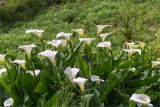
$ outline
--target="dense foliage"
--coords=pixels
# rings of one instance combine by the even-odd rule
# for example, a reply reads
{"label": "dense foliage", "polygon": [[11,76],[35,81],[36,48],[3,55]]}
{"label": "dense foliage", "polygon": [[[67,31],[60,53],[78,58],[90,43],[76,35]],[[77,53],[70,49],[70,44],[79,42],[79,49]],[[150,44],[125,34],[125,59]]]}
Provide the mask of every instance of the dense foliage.
{"label": "dense foliage", "polygon": [[[37,0],[4,0],[8,2],[0,7],[0,69],[0,83],[0,106],[13,103],[15,107],[20,106],[65,107],[106,107],[110,106],[129,107],[135,107],[136,96],[139,94],[142,101],[136,104],[146,106],[151,104],[155,107],[160,107],[160,79],[159,81],[160,73],[160,47],[159,43],[160,39],[160,15],[159,0]],[[102,32],[96,30],[96,24],[112,24],[105,27]],[[84,29],[79,29],[79,35],[76,33],[77,29],[71,30],[75,32],[70,34],[60,32],[62,31],[67,32],[74,28],[79,28],[81,27]],[[24,33],[26,29],[26,33],[34,33],[41,38],[37,38]],[[44,29],[43,37],[42,34],[43,30],[27,30],[28,28],[35,29]],[[48,42],[48,40],[55,39],[55,35],[58,39]],[[83,81],[84,86],[78,85]],[[26,59],[24,60],[16,60],[18,59]],[[25,50],[25,55],[23,52]]]}
{"label": "dense foliage", "polygon": [[0,21],[9,23],[20,20],[24,20],[32,18],[36,15],[44,8],[49,6],[53,4],[58,4],[64,1],[62,0],[4,0],[4,2],[0,7]]}
{"label": "dense foliage", "polygon": [[[145,42],[149,45],[150,50],[153,51],[155,55],[159,56],[160,51],[159,39],[160,41],[160,31],[159,26],[160,20],[159,16],[160,16],[159,8],[160,2],[157,0],[140,0],[142,1],[136,0],[98,0],[77,0],[79,1],[71,0],[65,2],[67,3],[62,3],[48,7],[43,9],[39,8],[39,13],[33,17],[29,20],[25,21],[12,21],[12,23],[4,24],[1,23],[3,21],[0,21],[0,45],[0,52],[15,53],[20,53],[16,49],[19,45],[32,43],[37,40],[29,36],[25,36],[24,31],[30,28],[39,29],[43,29],[46,31],[44,34],[47,39],[53,38],[55,34],[61,31],[68,31],[73,28],[81,28],[79,27],[85,28],[87,35],[91,36],[95,34],[95,24],[112,24],[114,30],[120,30],[114,35],[117,39],[111,38],[108,40],[114,41],[114,45],[121,46],[125,41],[124,35],[128,39],[137,40]],[[26,16],[29,17],[31,16]]]}
{"label": "dense foliage", "polygon": [[[102,28],[111,26],[109,25],[102,26],[97,27],[97,34],[90,38],[85,34],[83,29],[75,29],[71,31],[78,33],[69,34],[61,32],[56,35],[57,39],[51,41],[47,43],[53,45],[52,49],[46,47],[46,42],[44,43],[42,34],[43,30],[29,30],[25,33],[34,33],[37,37],[42,46],[30,45],[28,46],[33,48],[27,48],[27,45],[18,47],[25,50],[25,60],[16,60],[16,57],[9,55],[1,55],[1,59],[0,62],[6,67],[6,72],[1,74],[0,78],[1,94],[1,105],[3,105],[4,100],[10,97],[13,98],[14,106],[40,106],[44,107],[48,106],[59,107],[96,107],[119,106],[125,106],[136,107],[135,102],[130,102],[130,96],[134,93],[145,93],[151,97],[151,103],[155,106],[159,106],[159,102],[160,94],[159,90],[160,84],[159,77],[160,75],[159,64],[155,64],[150,61],[156,60],[148,51],[143,42],[130,42],[126,43],[126,47],[124,46],[122,50],[117,48],[108,41],[106,41],[109,35],[112,36],[116,32],[101,34]],[[78,69],[79,72],[72,70],[70,68]],[[36,70],[40,70],[40,72],[36,74]],[[42,58],[41,56],[45,56],[47,58]],[[77,72],[77,76],[76,77],[75,72]],[[78,84],[80,87],[79,89]]]}

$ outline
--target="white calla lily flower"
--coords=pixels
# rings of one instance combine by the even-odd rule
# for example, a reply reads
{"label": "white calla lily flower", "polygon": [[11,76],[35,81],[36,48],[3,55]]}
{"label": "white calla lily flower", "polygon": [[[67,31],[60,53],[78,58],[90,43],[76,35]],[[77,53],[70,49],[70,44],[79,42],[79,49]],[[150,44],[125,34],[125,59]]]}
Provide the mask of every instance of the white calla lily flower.
{"label": "white calla lily flower", "polygon": [[143,49],[145,47],[145,43],[143,42],[138,41],[134,42],[130,41],[132,42],[126,42],[125,44],[127,49],[139,49],[137,48]]}
{"label": "white calla lily flower", "polygon": [[0,68],[0,75],[7,72],[7,69],[6,68],[2,68],[1,70]]}
{"label": "white calla lily flower", "polygon": [[84,29],[80,28],[82,29],[74,29],[70,31],[76,32],[81,36],[79,37],[84,37]]}
{"label": "white calla lily flower", "polygon": [[136,44],[137,48],[141,48],[142,50],[145,46],[145,42],[137,41],[137,46]]}
{"label": "white calla lily flower", "polygon": [[131,49],[134,48],[135,43],[133,42],[126,42],[125,44],[127,49]]}
{"label": "white calla lily flower", "polygon": [[31,52],[33,47],[34,48],[37,46],[33,44],[31,45],[27,45],[19,46],[19,48],[23,49],[26,53],[28,57],[31,57]]}
{"label": "white calla lily flower", "polygon": [[61,33],[57,33],[56,38],[64,38],[69,41],[72,34],[68,33],[60,32]]}
{"label": "white calla lily flower", "polygon": [[100,84],[100,82],[104,82],[104,80],[102,79],[100,79],[100,77],[96,75],[91,75],[91,78],[92,82],[98,82],[96,83]]}
{"label": "white calla lily flower", "polygon": [[151,99],[150,98],[148,95],[144,94],[132,94],[132,97],[131,95],[130,100],[134,101],[135,103],[136,101],[138,106],[139,104],[139,107],[142,105],[145,105],[150,107],[154,105],[150,104]]}
{"label": "white calla lily flower", "polygon": [[101,42],[95,47],[102,48],[106,48],[111,49],[111,42],[110,41],[108,42]]}
{"label": "white calla lily flower", "polygon": [[24,69],[25,69],[25,65],[26,61],[25,60],[21,60],[17,59],[12,62],[16,64],[17,64],[23,68]]}
{"label": "white calla lily flower", "polygon": [[110,26],[111,28],[111,25],[96,25],[97,31],[97,35],[99,35],[105,27],[109,27]]}
{"label": "white calla lily flower", "polygon": [[8,98],[10,99],[5,100],[4,105],[4,107],[9,107],[13,106],[14,101],[13,98]]}
{"label": "white calla lily flower", "polygon": [[79,38],[79,41],[82,42],[87,43],[85,44],[90,45],[93,40],[95,40],[95,38]]}
{"label": "white calla lily flower", "polygon": [[130,57],[136,52],[141,55],[142,51],[141,49],[121,49],[124,51],[128,53],[128,57]]}
{"label": "white calla lily flower", "polygon": [[6,63],[5,58],[6,55],[0,54],[0,64],[5,64]]}
{"label": "white calla lily flower", "polygon": [[[34,70],[35,74],[35,76],[38,76],[40,74],[40,70]],[[33,77],[34,75],[33,71],[26,71],[26,73],[28,73],[32,75]]]}
{"label": "white calla lily flower", "polygon": [[98,35],[102,38],[102,41],[104,42],[106,38],[110,35],[114,33],[115,32],[109,32],[111,33],[106,33]]}
{"label": "white calla lily flower", "polygon": [[79,77],[74,79],[73,78],[73,82],[77,83],[79,86],[82,92],[84,91],[84,87],[87,80],[87,79]]}
{"label": "white calla lily flower", "polygon": [[57,53],[57,51],[46,50],[37,54],[47,57],[52,63],[52,64],[56,64],[56,58],[55,60]]}
{"label": "white calla lily flower", "polygon": [[160,68],[160,61],[151,61],[152,65],[152,68]]}
{"label": "white calla lily flower", "polygon": [[121,49],[124,51],[129,53],[134,52],[134,53],[137,52],[139,54],[141,54],[141,49]]}
{"label": "white calla lily flower", "polygon": [[132,68],[128,70],[131,71],[133,72],[136,71],[136,68]]}
{"label": "white calla lily flower", "polygon": [[77,74],[78,74],[79,70],[79,68],[75,68],[67,67],[64,72],[68,77],[71,81],[72,80],[75,79]]}
{"label": "white calla lily flower", "polygon": [[65,47],[67,43],[67,41],[63,39],[64,40],[54,40],[47,42],[47,44],[51,44],[53,47],[57,48],[61,45],[63,47]]}
{"label": "white calla lily flower", "polygon": [[26,33],[31,33],[35,34],[38,38],[42,38],[42,32],[43,34],[44,30],[39,30],[34,29],[30,30],[26,30],[25,34]]}

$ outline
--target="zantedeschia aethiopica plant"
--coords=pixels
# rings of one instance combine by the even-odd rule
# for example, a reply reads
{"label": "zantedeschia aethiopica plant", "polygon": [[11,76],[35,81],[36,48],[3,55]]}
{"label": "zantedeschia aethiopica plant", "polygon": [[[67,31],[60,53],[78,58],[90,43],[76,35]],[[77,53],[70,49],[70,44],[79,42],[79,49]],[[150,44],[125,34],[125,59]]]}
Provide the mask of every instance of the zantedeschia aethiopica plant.
{"label": "zantedeschia aethiopica plant", "polygon": [[0,54],[0,64],[5,64],[6,60],[5,62],[5,56],[7,55]]}
{"label": "zantedeschia aethiopica plant", "polygon": [[78,75],[79,69],[80,68],[75,68],[67,67],[64,72],[68,77],[71,81],[76,78],[77,73]]}
{"label": "zantedeschia aethiopica plant", "polygon": [[7,69],[6,68],[2,68],[1,70],[0,68],[0,75],[7,72]]}
{"label": "zantedeschia aethiopica plant", "polygon": [[26,61],[25,60],[21,60],[17,59],[12,62],[16,64],[17,64],[23,68],[23,69],[27,68],[25,66]]}
{"label": "zantedeschia aethiopica plant", "polygon": [[13,98],[8,98],[10,99],[5,100],[4,105],[4,107],[9,107],[13,106],[14,101]]}
{"label": "zantedeschia aethiopica plant", "polygon": [[114,33],[115,32],[109,32],[111,33],[106,33],[98,35],[101,37],[101,38],[103,42],[104,42],[106,38],[110,35]]}
{"label": "zantedeschia aethiopica plant", "polygon": [[62,38],[67,40],[70,41],[71,35],[73,34],[61,32],[59,33],[57,33],[56,38]]}
{"label": "zantedeschia aethiopica plant", "polygon": [[19,48],[23,49],[26,53],[28,57],[31,57],[31,52],[33,47],[34,48],[37,46],[33,44],[31,45],[27,45],[19,46]]}
{"label": "zantedeschia aethiopica plant", "polygon": [[[69,33],[65,33],[63,32],[57,33],[55,38],[51,36],[54,40],[47,42],[46,38],[43,39],[42,36],[44,30],[27,30],[26,33],[32,33],[36,35],[42,44],[41,46],[31,45],[24,45],[18,47],[24,50],[29,58],[25,57],[25,61],[17,59],[22,57],[18,55],[14,56],[7,52],[6,55],[0,54],[0,63],[3,69],[0,69],[0,86],[2,86],[4,90],[2,91],[3,100],[9,96],[13,98],[13,99],[6,100],[4,106],[13,106],[13,100],[15,106],[53,106],[58,107],[62,105],[68,107],[68,106],[79,107],[85,105],[89,107],[116,106],[129,106],[129,97],[127,97],[133,93],[142,91],[150,96],[153,92],[153,96],[150,98],[149,96],[142,94],[133,94],[130,99],[134,105],[143,106],[152,106],[149,101],[153,98],[156,98],[153,102],[157,100],[157,94],[159,87],[158,88],[159,75],[160,61],[154,61],[156,58],[153,59],[152,57],[147,58],[149,55],[144,47],[145,43],[137,41],[124,42],[125,44],[120,44],[116,48],[116,38],[106,41],[108,36],[114,33],[114,31],[109,33],[102,32],[104,28],[111,26],[109,25],[96,25],[97,32],[89,33],[84,33],[84,29],[74,29],[71,31],[78,33],[79,37],[73,35]],[[34,50],[34,54],[31,55],[32,51],[34,47],[38,47]],[[52,48],[46,44],[52,45],[54,47]],[[150,89],[154,86],[154,90]],[[113,99],[109,99],[111,95]],[[124,49],[120,50],[122,46]],[[91,36],[86,34],[92,34]],[[77,86],[79,86],[77,91]],[[91,95],[92,97],[87,96]]]}
{"label": "zantedeschia aethiopica plant", "polygon": [[130,98],[130,100],[131,100],[137,103],[138,107],[144,107],[142,106],[146,107],[144,106],[149,107],[153,107],[152,103],[151,105],[150,102],[151,100],[149,96],[145,94],[135,94],[137,93],[133,94]]}
{"label": "zantedeschia aethiopica plant", "polygon": [[45,30],[40,30],[33,29],[29,30],[26,30],[25,34],[26,33],[30,33],[35,34],[38,38],[42,38],[42,34],[44,31]]}
{"label": "zantedeschia aethiopica plant", "polygon": [[80,37],[84,37],[85,36],[84,33],[84,29],[74,29],[70,31],[72,31],[78,33]]}
{"label": "zantedeschia aethiopica plant", "polygon": [[57,51],[46,50],[44,51],[39,53],[39,55],[47,57],[52,63],[52,64],[56,64],[56,57]]}
{"label": "zantedeschia aethiopica plant", "polygon": [[111,49],[111,42],[101,42],[95,47],[100,48],[106,48]]}
{"label": "zantedeschia aethiopica plant", "polygon": [[91,75],[91,80],[94,82],[98,82],[96,83],[100,84],[100,82],[104,82],[104,80],[102,79],[100,79],[100,77],[96,75]]}
{"label": "zantedeschia aethiopica plant", "polygon": [[97,35],[99,35],[105,27],[111,27],[111,25],[96,25],[97,31]]}
{"label": "zantedeschia aethiopica plant", "polygon": [[84,91],[85,84],[87,80],[87,79],[80,77],[73,79],[73,82],[77,83],[79,86],[82,92]]}
{"label": "zantedeschia aethiopica plant", "polygon": [[47,42],[47,44],[51,44],[53,47],[54,48],[58,48],[60,46],[65,47],[67,43],[67,41],[63,39],[59,40],[54,40]]}
{"label": "zantedeschia aethiopica plant", "polygon": [[85,44],[90,45],[93,40],[95,40],[95,38],[79,38],[79,41],[82,42],[87,43]]}
{"label": "zantedeschia aethiopica plant", "polygon": [[[40,74],[40,70],[35,70],[33,71],[26,71],[26,73],[28,73],[32,75],[33,76],[38,76]],[[34,73],[35,73],[35,74],[34,75]]]}

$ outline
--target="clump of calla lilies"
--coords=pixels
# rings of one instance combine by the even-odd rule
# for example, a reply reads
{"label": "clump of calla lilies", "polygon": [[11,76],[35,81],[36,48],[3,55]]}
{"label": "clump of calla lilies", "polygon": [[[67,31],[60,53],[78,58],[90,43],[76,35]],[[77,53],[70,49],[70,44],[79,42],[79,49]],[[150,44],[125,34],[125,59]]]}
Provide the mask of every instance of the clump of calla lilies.
{"label": "clump of calla lilies", "polygon": [[[44,49],[40,52],[38,52],[37,57],[43,60],[44,61],[50,61],[51,65],[53,65],[51,68],[56,66],[58,70],[59,68],[60,70],[59,66],[65,64],[59,62],[58,57],[59,53],[60,53],[65,56],[65,61],[68,61],[69,58],[74,57],[75,57],[75,64],[70,65],[68,66],[64,66],[62,75],[66,75],[65,76],[73,86],[79,86],[79,90],[84,94],[87,89],[90,88],[85,84],[95,83],[95,87],[101,87],[101,84],[109,82],[103,79],[104,76],[101,77],[101,75],[97,75],[97,73],[92,73],[93,67],[92,66],[96,66],[94,62],[91,58],[94,52],[99,52],[96,50],[105,50],[104,53],[108,50],[108,52],[112,52],[112,42],[107,39],[108,38],[116,33],[116,31],[112,31],[107,33],[102,33],[106,28],[111,27],[113,26],[109,25],[97,25],[96,27],[97,29],[96,36],[91,38],[92,37],[87,37],[87,35],[85,35],[85,30],[81,28],[79,29],[73,29],[72,28],[71,33],[60,32],[56,34],[55,39],[48,41],[47,42],[43,40],[43,34],[44,30],[30,29],[32,30],[26,30],[26,36],[30,34],[37,37],[37,39],[41,41],[41,46],[38,46],[34,44],[30,44],[19,46],[19,50],[21,50],[26,53],[25,54],[28,59],[31,63],[32,67],[31,68],[27,68],[26,63],[27,63],[26,59],[16,59],[12,61],[11,59],[7,60],[8,59],[7,55],[3,54],[0,54],[0,64],[4,65],[6,68],[4,68],[0,69],[0,75],[7,74],[7,68],[7,63],[11,63],[23,70],[25,73],[29,74],[35,78],[37,78],[43,73],[42,70],[38,69],[34,69],[34,67],[32,61],[32,52],[35,48],[40,47]],[[128,60],[130,60],[135,53],[139,55],[141,55],[145,46],[145,43],[140,41],[132,42],[134,41],[128,41],[130,42],[126,42],[122,47],[124,48],[120,51],[127,54]],[[82,75],[83,71],[76,63],[76,57],[79,56],[75,53],[86,55],[87,54],[83,52],[87,46],[91,52],[91,56],[87,59],[88,58],[84,59],[88,61],[87,65],[91,65],[88,70],[89,74],[88,76]],[[149,96],[145,94],[141,94],[133,93],[131,97],[130,96],[130,101],[132,101],[136,102],[138,107],[153,107],[153,106],[150,102],[151,100]],[[15,105],[14,104],[14,100],[13,98],[9,98],[5,100],[4,105],[6,107]],[[72,34],[78,35],[77,41],[80,42],[76,44],[78,44],[76,48],[74,49],[72,37],[73,38]],[[152,68],[160,68],[160,61],[152,61],[151,64],[152,64]],[[128,70],[132,72],[133,73],[137,70],[133,67]],[[49,45],[53,48],[51,49],[47,49],[45,45]],[[63,51],[59,50],[59,48],[65,49],[68,51]],[[79,48],[79,46],[81,51],[75,51]],[[69,55],[68,52],[72,52]]]}

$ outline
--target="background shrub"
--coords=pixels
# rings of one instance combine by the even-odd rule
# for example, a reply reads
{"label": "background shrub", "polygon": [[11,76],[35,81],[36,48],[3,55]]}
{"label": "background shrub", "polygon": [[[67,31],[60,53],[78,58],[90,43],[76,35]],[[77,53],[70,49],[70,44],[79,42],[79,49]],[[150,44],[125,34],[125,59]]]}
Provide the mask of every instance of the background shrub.
{"label": "background shrub", "polygon": [[24,20],[32,18],[34,16],[43,8],[47,7],[53,4],[58,4],[63,2],[65,0],[6,0],[4,4],[0,7],[0,18],[1,22],[6,23],[7,23],[19,20]]}

